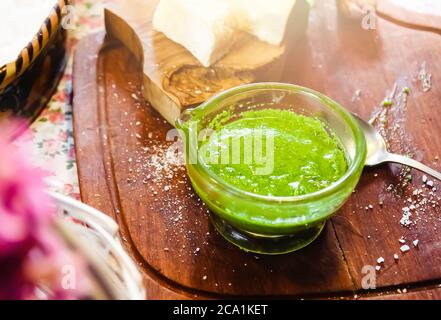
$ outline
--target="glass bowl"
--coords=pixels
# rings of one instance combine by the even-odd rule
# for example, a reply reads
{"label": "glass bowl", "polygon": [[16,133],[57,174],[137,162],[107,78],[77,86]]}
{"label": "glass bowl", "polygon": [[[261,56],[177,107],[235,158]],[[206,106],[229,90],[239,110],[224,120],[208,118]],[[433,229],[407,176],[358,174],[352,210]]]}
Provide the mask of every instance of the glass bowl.
{"label": "glass bowl", "polygon": [[[185,144],[187,172],[195,191],[211,210],[211,220],[218,232],[227,240],[246,251],[264,254],[279,254],[291,252],[303,248],[319,236],[326,222],[344,203],[350,196],[359,180],[365,161],[367,149],[364,134],[353,117],[340,105],[322,94],[306,88],[290,84],[274,83],[257,83],[241,86],[222,92],[196,108],[186,110],[178,119],[176,125]],[[342,148],[345,152],[349,169],[338,181],[319,191],[299,196],[282,197],[260,195],[241,190],[217,177],[200,160],[198,152],[203,142],[199,141],[200,133],[212,128],[214,122],[222,125],[240,119],[242,112],[268,108],[290,110],[300,114],[321,120],[340,142]]]}

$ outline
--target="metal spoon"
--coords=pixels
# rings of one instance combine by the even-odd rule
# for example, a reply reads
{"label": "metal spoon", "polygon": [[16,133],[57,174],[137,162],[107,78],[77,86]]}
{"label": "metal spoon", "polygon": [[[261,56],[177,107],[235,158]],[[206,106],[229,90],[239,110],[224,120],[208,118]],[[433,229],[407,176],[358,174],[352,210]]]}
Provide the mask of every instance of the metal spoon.
{"label": "metal spoon", "polygon": [[360,126],[364,131],[367,144],[367,153],[366,166],[374,166],[389,162],[401,164],[417,169],[430,175],[440,180],[441,180],[441,173],[436,171],[425,165],[413,159],[400,155],[390,153],[387,151],[386,144],[382,136],[377,132],[375,128],[365,121],[358,117],[359,116],[353,115],[358,121]]}

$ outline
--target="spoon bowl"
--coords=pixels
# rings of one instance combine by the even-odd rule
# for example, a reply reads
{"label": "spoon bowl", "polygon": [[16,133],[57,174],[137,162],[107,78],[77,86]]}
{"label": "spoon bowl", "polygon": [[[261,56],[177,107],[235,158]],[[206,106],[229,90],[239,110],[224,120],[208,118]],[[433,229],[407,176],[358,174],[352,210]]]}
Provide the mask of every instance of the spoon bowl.
{"label": "spoon bowl", "polygon": [[361,119],[361,118],[354,114],[353,116],[357,120],[365,135],[366,142],[367,146],[367,155],[365,165],[368,166],[375,166],[384,163],[385,159],[387,159],[388,153],[386,143],[380,133],[372,126],[367,122]]}

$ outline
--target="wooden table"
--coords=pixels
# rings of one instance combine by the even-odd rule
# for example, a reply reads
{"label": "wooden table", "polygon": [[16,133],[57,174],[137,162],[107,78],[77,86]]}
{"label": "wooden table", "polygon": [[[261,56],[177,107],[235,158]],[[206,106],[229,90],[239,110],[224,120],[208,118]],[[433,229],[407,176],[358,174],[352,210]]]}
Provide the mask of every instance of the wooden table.
{"label": "wooden table", "polygon": [[[169,176],[163,172],[162,164],[152,161],[154,154],[166,147],[165,136],[170,127],[140,96],[142,76],[135,59],[125,47],[98,34],[84,40],[77,48],[74,71],[74,121],[76,148],[82,200],[115,218],[120,223],[126,247],[144,272],[149,299],[173,299],[255,297],[393,299],[441,299],[441,214],[439,192],[422,185],[422,174],[394,165],[387,165],[374,169],[366,169],[358,187],[349,201],[327,225],[325,232],[313,244],[298,252],[278,257],[257,256],[240,251],[218,236],[208,221],[206,208],[193,193],[183,168],[178,168]],[[378,17],[375,30],[363,30],[359,21],[349,21],[337,14],[334,1],[321,0],[311,12],[309,31],[291,52],[281,80],[306,86],[322,92],[366,119],[374,118],[379,131],[386,135],[391,151],[408,154],[440,170],[441,144],[441,113],[437,111],[441,100],[441,89],[437,83],[438,58],[441,54],[441,37],[435,32],[408,28]],[[364,266],[382,267],[376,271],[376,290],[363,290]],[[418,208],[412,210],[412,225],[405,227],[400,223],[403,208],[418,204]],[[423,79],[429,80],[430,73],[432,82],[430,90],[423,90]],[[393,106],[384,107],[382,103],[384,99],[393,101]],[[406,253],[399,250],[405,243],[411,248]],[[385,263],[376,263],[379,257],[385,258]]]}

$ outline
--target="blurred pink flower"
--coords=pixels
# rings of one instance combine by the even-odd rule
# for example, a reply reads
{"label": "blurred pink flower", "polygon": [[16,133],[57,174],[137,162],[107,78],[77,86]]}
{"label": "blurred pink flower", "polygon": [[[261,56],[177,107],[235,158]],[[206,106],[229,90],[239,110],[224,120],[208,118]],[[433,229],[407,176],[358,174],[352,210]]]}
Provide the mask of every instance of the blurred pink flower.
{"label": "blurred pink flower", "polygon": [[[85,283],[84,270],[84,262],[73,254],[66,248],[62,239],[58,237],[54,231],[55,210],[44,190],[43,173],[32,167],[23,149],[18,149],[12,145],[6,135],[1,135],[0,140],[0,153],[1,157],[0,174],[0,299],[35,299],[36,288],[42,283],[49,288],[52,294],[50,298],[63,299],[73,299],[78,298],[85,293],[86,286],[82,283],[78,286],[78,290],[67,290],[61,286],[62,270],[65,265],[72,265],[78,274],[76,278]],[[0,128],[0,132],[13,132],[13,130],[6,129]]]}
{"label": "blurred pink flower", "polygon": [[73,185],[69,183],[65,183],[64,185],[63,192],[65,194],[69,194],[73,192]]}
{"label": "blurred pink flower", "polygon": [[61,130],[58,134],[58,136],[59,140],[63,142],[67,141],[68,137],[69,139],[69,134],[67,130]]}
{"label": "blurred pink flower", "polygon": [[43,141],[43,147],[45,151],[49,154],[53,154],[59,151],[60,142],[58,140],[54,139],[50,139]]}
{"label": "blurred pink flower", "polygon": [[71,159],[75,159],[75,149],[73,145],[70,145],[69,147],[68,154],[68,158]]}
{"label": "blurred pink flower", "polygon": [[53,124],[55,124],[63,122],[65,118],[64,113],[63,113],[60,111],[54,111],[56,112],[51,112],[48,116],[49,121]]}
{"label": "blurred pink flower", "polygon": [[43,191],[44,187],[42,180],[43,174],[30,166],[26,157],[22,151],[18,150],[5,140],[0,138],[0,152],[2,155],[2,164],[0,167],[0,258],[8,254],[13,250],[25,245],[27,241],[32,237],[33,230],[38,228],[39,225],[47,223],[50,218],[51,211],[47,197]]}

